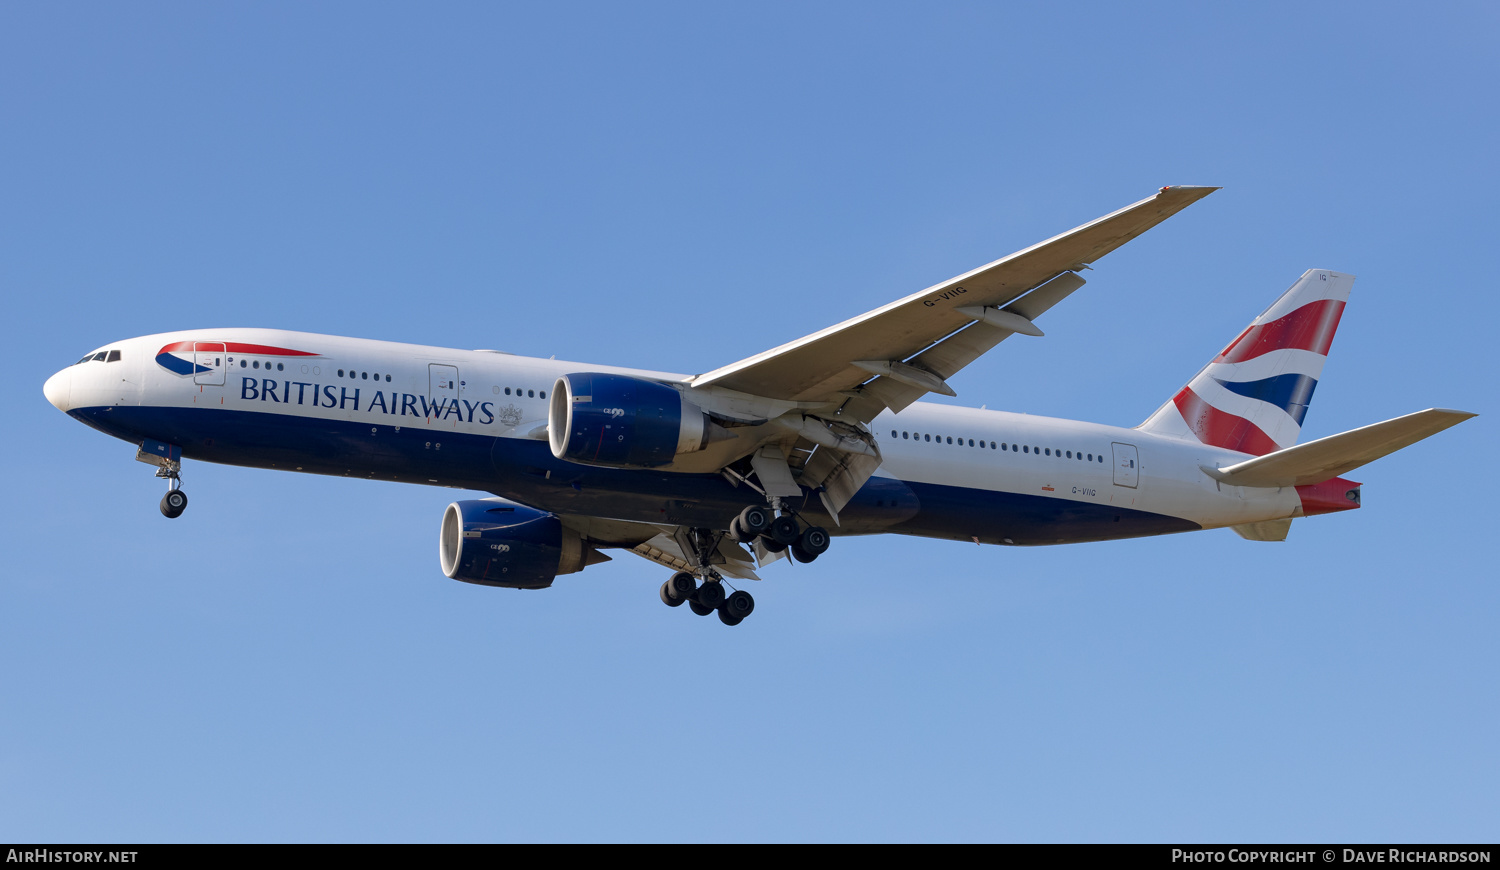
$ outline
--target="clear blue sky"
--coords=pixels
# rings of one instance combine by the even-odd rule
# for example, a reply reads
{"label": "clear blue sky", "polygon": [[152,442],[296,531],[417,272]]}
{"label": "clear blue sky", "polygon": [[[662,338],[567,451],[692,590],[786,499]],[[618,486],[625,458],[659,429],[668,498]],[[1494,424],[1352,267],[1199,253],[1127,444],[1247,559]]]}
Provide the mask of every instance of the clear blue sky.
{"label": "clear blue sky", "polygon": [[[0,269],[7,365],[0,610],[0,840],[1495,840],[1500,834],[1500,676],[1493,508],[1495,299],[1497,23],[1495,4],[972,4],[203,4],[6,4],[0,8]],[[190,511],[175,522],[157,514],[162,487],[126,446],[65,418],[43,400],[42,381],[89,349],[123,337],[198,326],[270,326],[699,373],[860,313],[1146,196],[1163,184],[1222,184],[1223,190],[1098,263],[1088,286],[1046,317],[1046,339],[1008,342],[953,380],[962,403],[1134,426],[1308,267],[1360,276],[1303,434],[1315,438],[1434,405],[1483,416],[1351,475],[1366,484],[1362,511],[1296,522],[1285,544],[1246,543],[1228,531],[1062,548],[1002,549],[892,537],[839,541],[817,565],[767,569],[754,617],[734,630],[658,603],[663,569],[625,554],[537,593],[486,589],[444,579],[435,548],[441,511],[458,492],[189,463]]]}

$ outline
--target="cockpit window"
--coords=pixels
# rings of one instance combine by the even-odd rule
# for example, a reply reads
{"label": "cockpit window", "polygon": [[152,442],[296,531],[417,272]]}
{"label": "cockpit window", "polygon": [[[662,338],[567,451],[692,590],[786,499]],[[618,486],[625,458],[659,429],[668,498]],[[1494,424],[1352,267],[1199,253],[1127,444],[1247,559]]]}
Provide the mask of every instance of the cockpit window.
{"label": "cockpit window", "polygon": [[108,355],[105,362],[115,362],[121,360],[121,354],[120,350],[117,349],[108,351]]}
{"label": "cockpit window", "polygon": [[90,361],[94,358],[92,354],[85,356],[74,365],[82,364]]}
{"label": "cockpit window", "polygon": [[93,356],[93,361],[104,361],[106,358],[106,352],[102,351],[97,353]]}

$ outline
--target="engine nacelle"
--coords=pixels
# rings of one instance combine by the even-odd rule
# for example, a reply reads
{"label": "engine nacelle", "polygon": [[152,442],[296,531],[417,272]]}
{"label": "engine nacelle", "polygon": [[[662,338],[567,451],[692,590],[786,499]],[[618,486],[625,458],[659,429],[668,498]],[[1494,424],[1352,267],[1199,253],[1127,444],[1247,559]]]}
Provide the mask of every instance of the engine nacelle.
{"label": "engine nacelle", "polygon": [[652,468],[670,464],[678,455],[699,451],[716,439],[732,436],[712,422],[704,412],[671,386],[635,377],[597,373],[566,374],[555,383],[549,407],[548,432],[552,455],[573,463],[618,468]]}
{"label": "engine nacelle", "polygon": [[589,562],[590,551],[578,533],[564,527],[557,516],[501,499],[458,501],[449,505],[443,517],[440,535],[440,564],[447,577],[465,582],[498,587],[537,589],[550,586],[557,575],[578,572]]}

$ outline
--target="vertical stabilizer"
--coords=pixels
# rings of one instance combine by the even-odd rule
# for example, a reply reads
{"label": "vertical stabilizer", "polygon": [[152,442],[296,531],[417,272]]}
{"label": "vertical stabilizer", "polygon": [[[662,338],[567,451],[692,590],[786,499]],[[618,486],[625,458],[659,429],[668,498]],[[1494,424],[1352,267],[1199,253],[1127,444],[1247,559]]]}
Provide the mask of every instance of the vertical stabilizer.
{"label": "vertical stabilizer", "polygon": [[1255,455],[1263,455],[1295,444],[1353,283],[1353,276],[1315,268],[1306,273],[1162,407],[1137,428],[1157,434],[1196,439],[1200,442]]}

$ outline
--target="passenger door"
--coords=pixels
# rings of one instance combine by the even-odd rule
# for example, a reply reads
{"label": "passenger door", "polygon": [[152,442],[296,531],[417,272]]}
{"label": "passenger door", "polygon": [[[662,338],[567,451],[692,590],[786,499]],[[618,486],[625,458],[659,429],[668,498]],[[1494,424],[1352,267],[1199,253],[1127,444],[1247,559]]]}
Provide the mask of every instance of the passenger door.
{"label": "passenger door", "polygon": [[1114,484],[1122,487],[1137,488],[1139,478],[1138,457],[1137,448],[1132,445],[1116,442],[1112,443],[1114,464]]}
{"label": "passenger door", "polygon": [[458,371],[455,366],[438,364],[429,364],[430,384],[429,398],[436,404],[446,399],[449,404],[457,404],[459,397],[459,388]]}
{"label": "passenger door", "polygon": [[194,342],[194,382],[203,385],[224,385],[226,374],[226,345],[218,342]]}

